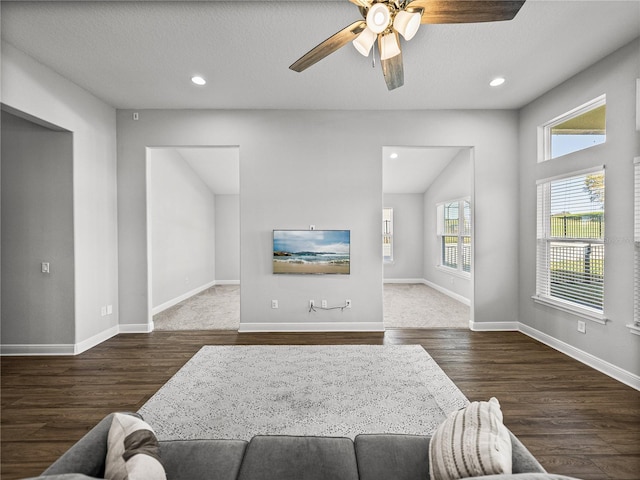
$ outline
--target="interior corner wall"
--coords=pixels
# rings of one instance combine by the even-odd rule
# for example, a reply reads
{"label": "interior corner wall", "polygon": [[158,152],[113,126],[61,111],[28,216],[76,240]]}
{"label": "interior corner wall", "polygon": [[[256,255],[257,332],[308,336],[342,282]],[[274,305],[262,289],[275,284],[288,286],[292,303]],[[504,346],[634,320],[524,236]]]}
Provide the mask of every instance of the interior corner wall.
{"label": "interior corner wall", "polygon": [[[82,350],[116,333],[118,328],[117,213],[116,160],[116,117],[114,109],[84,90],[5,42],[2,42],[2,100],[3,106],[71,132],[73,136],[73,227],[75,293],[74,319],[70,320],[75,326],[75,351]],[[113,305],[113,314],[102,316],[102,306]],[[36,339],[29,334],[25,341],[31,343]]]}
{"label": "interior corner wall", "polygon": [[215,277],[216,283],[239,283],[240,279],[240,198],[238,194],[220,194],[215,196],[215,217],[216,221],[215,230]]}
{"label": "interior corner wall", "polygon": [[[241,324],[304,327],[320,324],[325,328],[364,324],[382,325],[382,295],[383,273],[380,239],[380,219],[382,204],[382,146],[387,145],[427,146],[475,146],[475,216],[477,225],[475,273],[476,277],[475,322],[513,321],[517,314],[517,242],[502,242],[505,237],[517,238],[517,128],[517,111],[396,111],[142,110],[135,122],[129,110],[117,111],[118,159],[119,281],[121,325],[137,323],[148,315],[146,264],[145,147],[175,145],[239,145],[241,150],[240,183]],[[272,229],[307,229],[312,223],[319,229],[351,229],[351,275],[288,276],[272,274]],[[339,304],[350,298],[354,308],[343,311],[308,313],[308,300],[313,298]],[[279,300],[279,309],[271,309],[271,299]],[[385,124],[383,131],[369,126]]]}
{"label": "interior corner wall", "polygon": [[[472,213],[475,208],[472,191],[473,181],[473,165],[471,155],[471,149],[466,148],[460,151],[451,161],[432,183],[423,196],[424,208],[424,253],[423,278],[428,282],[471,301],[473,280],[438,269],[437,265],[441,264],[441,246],[437,232],[437,220],[436,207],[438,203],[470,197],[472,205]],[[475,272],[475,257],[472,264]],[[489,278],[488,274],[485,279]]]}
{"label": "interior corner wall", "polygon": [[215,278],[215,196],[184,159],[175,149],[148,149],[149,186],[150,211],[151,217],[152,303],[153,308],[169,304],[174,304],[176,300],[191,296],[209,286],[213,285]]}
{"label": "interior corner wall", "polygon": [[[625,325],[632,322],[634,299],[634,178],[633,161],[640,153],[640,133],[635,129],[636,79],[640,77],[640,40],[635,40],[547,93],[522,109],[520,115],[520,216],[520,264],[519,319],[524,326],[536,335],[609,365],[640,376],[640,337],[631,333]],[[605,315],[611,320],[604,325],[586,320],[586,334],[577,332],[577,321],[585,319],[534,302],[531,297],[535,294],[536,236],[536,181],[581,170],[598,165],[605,165],[606,254],[605,267]],[[540,125],[597,97],[606,93],[606,143],[541,163],[537,163],[537,130]]]}
{"label": "interior corner wall", "polygon": [[384,194],[383,207],[388,208],[393,208],[393,263],[384,263],[384,280],[411,280],[422,279],[423,247],[424,230],[423,199],[423,194]]}
{"label": "interior corner wall", "polygon": [[[1,159],[2,181],[2,214],[2,283],[1,327],[3,345],[49,344],[74,345],[74,264],[72,176],[72,135],[67,132],[51,130],[3,111],[1,124],[2,146]],[[49,263],[50,273],[41,273],[41,262]]]}

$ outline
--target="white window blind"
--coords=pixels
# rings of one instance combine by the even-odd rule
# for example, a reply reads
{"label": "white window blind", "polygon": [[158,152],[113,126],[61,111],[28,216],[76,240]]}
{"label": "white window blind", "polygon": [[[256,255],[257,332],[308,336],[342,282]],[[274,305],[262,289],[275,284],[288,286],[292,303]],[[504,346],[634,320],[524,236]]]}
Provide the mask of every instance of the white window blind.
{"label": "white window blind", "polygon": [[604,306],[604,237],[605,233],[604,208],[604,169],[597,170],[539,182],[537,188],[537,253],[536,276],[536,297],[546,299],[575,308],[603,314]]}

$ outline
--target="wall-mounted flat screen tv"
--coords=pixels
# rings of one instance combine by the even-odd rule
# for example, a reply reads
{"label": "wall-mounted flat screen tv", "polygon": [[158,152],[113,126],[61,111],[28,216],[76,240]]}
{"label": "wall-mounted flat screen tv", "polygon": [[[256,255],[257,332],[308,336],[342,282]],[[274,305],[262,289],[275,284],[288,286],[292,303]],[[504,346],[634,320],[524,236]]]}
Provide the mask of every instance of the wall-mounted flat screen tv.
{"label": "wall-mounted flat screen tv", "polygon": [[273,274],[350,274],[350,230],[273,230]]}

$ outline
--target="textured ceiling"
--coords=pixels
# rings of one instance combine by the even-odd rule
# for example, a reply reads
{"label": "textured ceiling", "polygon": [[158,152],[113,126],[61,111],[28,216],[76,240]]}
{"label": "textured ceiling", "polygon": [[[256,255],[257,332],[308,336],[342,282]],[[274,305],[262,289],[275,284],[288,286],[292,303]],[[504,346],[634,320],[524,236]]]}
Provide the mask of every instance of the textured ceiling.
{"label": "textured ceiling", "polygon": [[[403,44],[405,86],[391,92],[387,90],[378,64],[372,69],[371,58],[364,58],[350,44],[300,74],[287,69],[302,54],[361,16],[357,8],[347,1],[115,2],[28,2],[4,0],[0,3],[2,38],[117,108],[318,109],[388,109],[479,108],[506,109],[519,108],[586,67],[640,35],[640,0],[528,0],[512,22],[458,25],[422,25],[416,37]],[[506,76],[508,82],[499,88],[490,88],[487,83],[496,75]],[[197,73],[209,80],[205,87],[196,87],[188,80]]]}

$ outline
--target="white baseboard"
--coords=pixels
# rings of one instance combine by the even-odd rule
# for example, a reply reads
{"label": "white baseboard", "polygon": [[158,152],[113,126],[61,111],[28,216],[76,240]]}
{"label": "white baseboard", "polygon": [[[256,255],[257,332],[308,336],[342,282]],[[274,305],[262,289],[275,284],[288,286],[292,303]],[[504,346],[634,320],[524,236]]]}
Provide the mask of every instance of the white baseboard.
{"label": "white baseboard", "polygon": [[217,284],[215,280],[214,280],[189,291],[181,295],[161,304],[157,306],[152,308],[152,315],[157,314],[197,294]]}
{"label": "white baseboard", "polygon": [[526,335],[567,355],[635,389],[640,391],[640,376],[634,374],[596,357],[586,352],[527,325],[520,323],[519,331]]}
{"label": "white baseboard", "polygon": [[151,323],[141,324],[119,324],[119,333],[151,333],[154,329],[154,325],[152,321]]}
{"label": "white baseboard", "polygon": [[240,333],[247,332],[334,332],[338,331],[343,332],[381,332],[385,331],[383,322],[329,322],[307,323],[241,323],[238,330]]}
{"label": "white baseboard", "polygon": [[238,285],[240,284],[240,280],[217,280],[213,283],[216,285]]}
{"label": "white baseboard", "polygon": [[397,284],[424,284],[424,279],[420,278],[394,279],[396,278],[385,278],[382,283]]}
{"label": "white baseboard", "polygon": [[471,319],[469,322],[469,328],[473,331],[479,331],[477,332],[486,331],[519,331],[520,326],[520,322],[475,322]]}
{"label": "white baseboard", "polygon": [[75,344],[74,354],[78,354],[82,353],[111,338],[119,333],[119,325],[116,325],[108,329],[81,342]]}
{"label": "white baseboard", "polygon": [[5,356],[37,356],[42,355],[47,356],[70,355],[75,355],[75,344],[5,344],[0,346],[0,355]]}
{"label": "white baseboard", "polygon": [[449,290],[439,285],[424,279],[420,282],[450,297],[468,306],[472,305],[471,304],[470,299]]}

